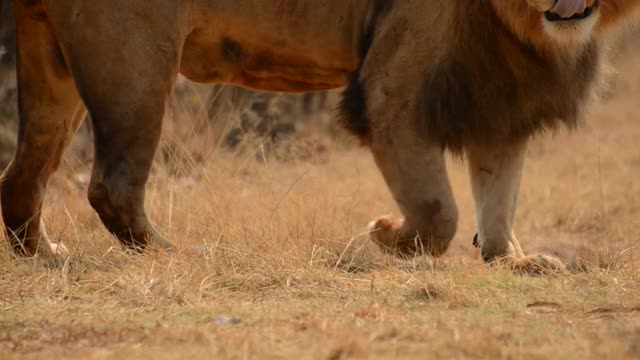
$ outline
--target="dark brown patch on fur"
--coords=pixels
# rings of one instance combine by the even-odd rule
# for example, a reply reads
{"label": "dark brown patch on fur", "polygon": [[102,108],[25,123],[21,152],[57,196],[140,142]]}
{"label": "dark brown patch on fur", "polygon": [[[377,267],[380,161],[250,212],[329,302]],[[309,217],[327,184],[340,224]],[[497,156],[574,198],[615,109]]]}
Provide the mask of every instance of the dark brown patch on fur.
{"label": "dark brown patch on fur", "polygon": [[239,43],[229,38],[223,38],[221,45],[221,52],[224,59],[230,62],[237,63],[241,62],[243,60],[244,54],[242,47]]}
{"label": "dark brown patch on fur", "polygon": [[374,7],[370,23],[361,40],[360,47],[360,65],[357,71],[351,74],[348,85],[343,93],[340,105],[340,122],[344,128],[356,136],[365,144],[369,142],[370,134],[370,129],[369,120],[367,115],[366,92],[365,93],[366,86],[362,81],[360,72],[360,68],[364,62],[371,46],[374,38],[377,26],[381,17],[390,10],[392,4],[392,0],[376,0],[373,5]]}
{"label": "dark brown patch on fur", "polygon": [[458,8],[458,16],[466,21],[458,21],[454,40],[459,45],[450,50],[450,56],[426,72],[418,121],[418,130],[455,152],[462,152],[465,143],[488,144],[497,144],[517,141],[561,124],[576,127],[582,106],[589,95],[598,73],[600,50],[596,42],[589,43],[575,60],[546,58],[530,46],[519,41],[496,16],[488,2],[480,1],[466,3]]}
{"label": "dark brown patch on fur", "polygon": [[[428,254],[432,256],[439,256],[445,253],[455,233],[455,226],[451,227],[445,221],[448,212],[444,209],[441,199],[434,199],[430,201],[424,201],[416,205],[413,222],[421,224],[417,233],[410,233],[400,234],[393,244],[387,246],[393,248],[397,255],[404,257],[412,257],[424,254]],[[456,218],[453,222],[458,222]]]}
{"label": "dark brown patch on fur", "polygon": [[434,199],[436,200],[421,203],[419,207],[419,212],[421,215],[429,220],[433,220],[442,210],[442,202],[438,199]]}
{"label": "dark brown patch on fur", "polygon": [[22,3],[25,8],[29,8],[38,7],[42,6],[42,0],[26,0]]}
{"label": "dark brown patch on fur", "polygon": [[43,21],[47,20],[47,15],[43,5],[42,0],[27,0],[22,3],[22,5],[28,12],[28,16],[32,19],[38,21]]}
{"label": "dark brown patch on fur", "polygon": [[464,65],[454,62],[442,64],[429,74],[424,85],[424,113],[419,116],[426,118],[427,134],[431,137],[436,139],[444,146],[460,147],[462,143],[455,143],[455,136],[464,132],[468,122],[473,118],[472,104],[473,98],[472,90],[469,86],[472,80],[472,75]]}

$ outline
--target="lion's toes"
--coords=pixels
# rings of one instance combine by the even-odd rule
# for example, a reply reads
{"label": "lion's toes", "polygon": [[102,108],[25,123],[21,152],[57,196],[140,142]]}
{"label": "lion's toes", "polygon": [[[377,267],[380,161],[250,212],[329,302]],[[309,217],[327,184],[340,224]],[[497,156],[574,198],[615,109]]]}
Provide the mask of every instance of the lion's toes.
{"label": "lion's toes", "polygon": [[509,239],[500,239],[500,241],[496,241],[496,239],[491,239],[483,238],[482,240],[478,234],[474,240],[474,245],[481,248],[481,253],[483,260],[487,263],[491,263],[505,259],[517,259],[524,258],[525,256],[518,241],[514,236]]}
{"label": "lion's toes", "polygon": [[44,221],[41,221],[38,228],[39,232],[38,237],[39,241],[35,243],[35,248],[31,250],[32,254],[55,261],[64,263],[70,256],[69,252],[66,246],[61,242],[53,242],[48,235]]}
{"label": "lion's toes", "polygon": [[51,254],[54,256],[66,258],[69,257],[69,252],[66,246],[61,242],[56,242],[58,243],[50,243],[49,246]]}
{"label": "lion's toes", "polygon": [[536,254],[538,255],[527,256],[513,260],[510,265],[515,272],[522,275],[541,275],[553,273],[565,272],[567,269],[567,265],[562,260],[555,256],[544,254]]}
{"label": "lion's toes", "polygon": [[394,240],[395,236],[390,236],[401,227],[398,220],[396,220],[389,216],[384,216],[386,217],[381,217],[369,223],[368,228],[369,238],[375,243],[382,247],[387,247],[393,245]]}
{"label": "lion's toes", "polygon": [[46,238],[41,240],[40,245],[37,250],[35,254],[40,258],[50,265],[54,267],[62,266],[64,264],[69,260],[71,256],[66,246],[61,242],[51,242]]}
{"label": "lion's toes", "polygon": [[518,243],[514,240],[506,248],[498,247],[492,247],[483,245],[481,251],[484,262],[488,264],[500,264],[508,267],[518,274],[525,275],[541,275],[545,274],[563,272],[567,270],[567,264],[557,257],[552,255],[541,254],[526,256],[522,251]]}
{"label": "lion's toes", "polygon": [[398,250],[398,242],[400,238],[400,230],[403,224],[403,220],[395,219],[389,216],[383,216],[369,223],[368,230],[370,240],[380,247],[383,252],[395,254]]}

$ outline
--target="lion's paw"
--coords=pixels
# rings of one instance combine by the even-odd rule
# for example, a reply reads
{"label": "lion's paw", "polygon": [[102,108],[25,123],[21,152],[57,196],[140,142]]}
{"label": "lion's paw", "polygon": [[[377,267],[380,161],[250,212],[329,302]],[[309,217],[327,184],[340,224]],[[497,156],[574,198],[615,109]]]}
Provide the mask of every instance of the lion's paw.
{"label": "lion's paw", "polygon": [[52,256],[66,259],[70,256],[69,252],[66,246],[61,242],[56,242],[58,243],[50,243],[49,245],[49,249]]}
{"label": "lion's paw", "polygon": [[393,253],[398,241],[400,229],[401,229],[404,222],[404,220],[395,219],[390,216],[383,216],[369,223],[368,228],[368,232],[370,240],[380,247],[385,252],[389,252]]}
{"label": "lion's paw", "polygon": [[61,242],[51,242],[46,238],[41,240],[40,245],[35,253],[38,259],[40,259],[47,267],[56,268],[56,269],[64,266],[72,258],[66,246]]}
{"label": "lion's paw", "polygon": [[538,255],[526,256],[521,258],[513,259],[510,263],[511,268],[518,274],[525,275],[544,275],[563,272],[567,271],[567,265],[562,260],[555,256],[544,254],[536,254]]}
{"label": "lion's paw", "polygon": [[60,241],[56,242],[52,241],[48,235],[45,224],[42,220],[39,225],[39,235],[40,237],[36,247],[31,254],[37,255],[41,257],[55,262],[64,263],[71,256],[66,246]]}

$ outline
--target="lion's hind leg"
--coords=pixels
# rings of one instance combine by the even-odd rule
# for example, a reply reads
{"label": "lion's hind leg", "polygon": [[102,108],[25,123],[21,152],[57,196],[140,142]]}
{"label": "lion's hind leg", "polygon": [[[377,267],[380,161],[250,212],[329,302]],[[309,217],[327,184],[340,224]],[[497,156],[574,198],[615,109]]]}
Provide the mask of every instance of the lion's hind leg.
{"label": "lion's hind leg", "polygon": [[513,232],[514,219],[517,205],[517,201],[527,147],[527,140],[511,144],[500,144],[500,146],[482,145],[467,145],[466,151],[472,188],[476,207],[478,230],[474,244],[480,247],[484,261],[490,263],[501,262],[510,266],[518,273],[538,274],[553,271],[560,271],[566,268],[565,264],[554,256],[541,254],[532,256],[526,256]]}
{"label": "lion's hind leg", "polygon": [[[88,191],[88,199],[105,226],[120,242],[124,248],[140,251],[153,244],[165,249],[173,249],[173,244],[161,235],[149,219],[144,206],[146,185],[160,137],[166,102],[177,75],[179,59],[179,31],[175,29],[174,17],[148,19],[138,16],[132,11],[115,11],[107,7],[100,15],[100,22],[122,24],[117,28],[111,28],[108,32],[100,31],[100,26],[95,26],[91,17],[84,17],[82,12],[77,15],[72,23],[59,23],[58,29],[66,41],[63,45],[73,66],[73,73],[83,100],[91,116],[93,126],[95,155],[92,175]],[[148,27],[147,21],[164,30],[159,32],[135,30]],[[99,32],[101,41],[95,41],[95,32]],[[113,46],[117,46],[119,51],[113,51]],[[140,5],[130,1],[131,6]]]}
{"label": "lion's hind leg", "polygon": [[12,162],[3,174],[1,190],[2,212],[6,231],[12,248],[17,255],[30,256],[38,254],[66,257],[66,248],[60,243],[53,243],[49,241],[41,221],[42,203],[49,178],[56,170],[65,149],[84,117],[85,111],[61,53],[57,42],[47,22],[32,14],[40,9],[30,8],[22,2],[17,2],[15,7],[19,42],[18,61],[18,77],[20,116],[17,151]]}
{"label": "lion's hind leg", "polygon": [[[87,106],[92,116],[95,144],[95,160],[88,195],[89,201],[108,230],[115,235],[125,248],[142,250],[151,243],[165,249],[173,249],[173,244],[156,230],[148,218],[144,206],[146,184],[160,137],[167,90],[163,82],[155,83],[152,78],[144,81],[135,78],[132,67],[131,72],[124,70],[114,79],[115,83],[108,85],[114,92],[110,97],[103,97],[94,91],[105,85],[102,81],[98,86],[85,89]],[[111,87],[117,83],[123,84],[132,83],[129,88]],[[173,74],[167,66],[164,70],[167,77]]]}

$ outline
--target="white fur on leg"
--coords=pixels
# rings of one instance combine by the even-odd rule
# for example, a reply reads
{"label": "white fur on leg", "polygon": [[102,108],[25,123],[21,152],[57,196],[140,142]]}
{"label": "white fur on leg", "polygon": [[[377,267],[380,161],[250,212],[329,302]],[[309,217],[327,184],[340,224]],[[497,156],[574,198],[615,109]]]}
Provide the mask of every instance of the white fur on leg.
{"label": "white fur on leg", "polygon": [[490,263],[497,262],[512,267],[517,273],[541,274],[566,270],[566,265],[555,256],[545,255],[526,256],[513,232],[513,227],[517,204],[517,200],[527,147],[526,142],[509,146],[494,147],[488,146],[468,146],[467,151],[472,188],[477,211],[478,233],[478,244],[482,250],[483,260]]}
{"label": "white fur on leg", "polygon": [[40,234],[39,245],[37,253],[38,255],[55,260],[59,260],[63,262],[67,260],[70,255],[66,246],[61,242],[52,242],[49,237],[47,233],[45,225],[43,220],[41,220],[39,225],[40,229]]}

